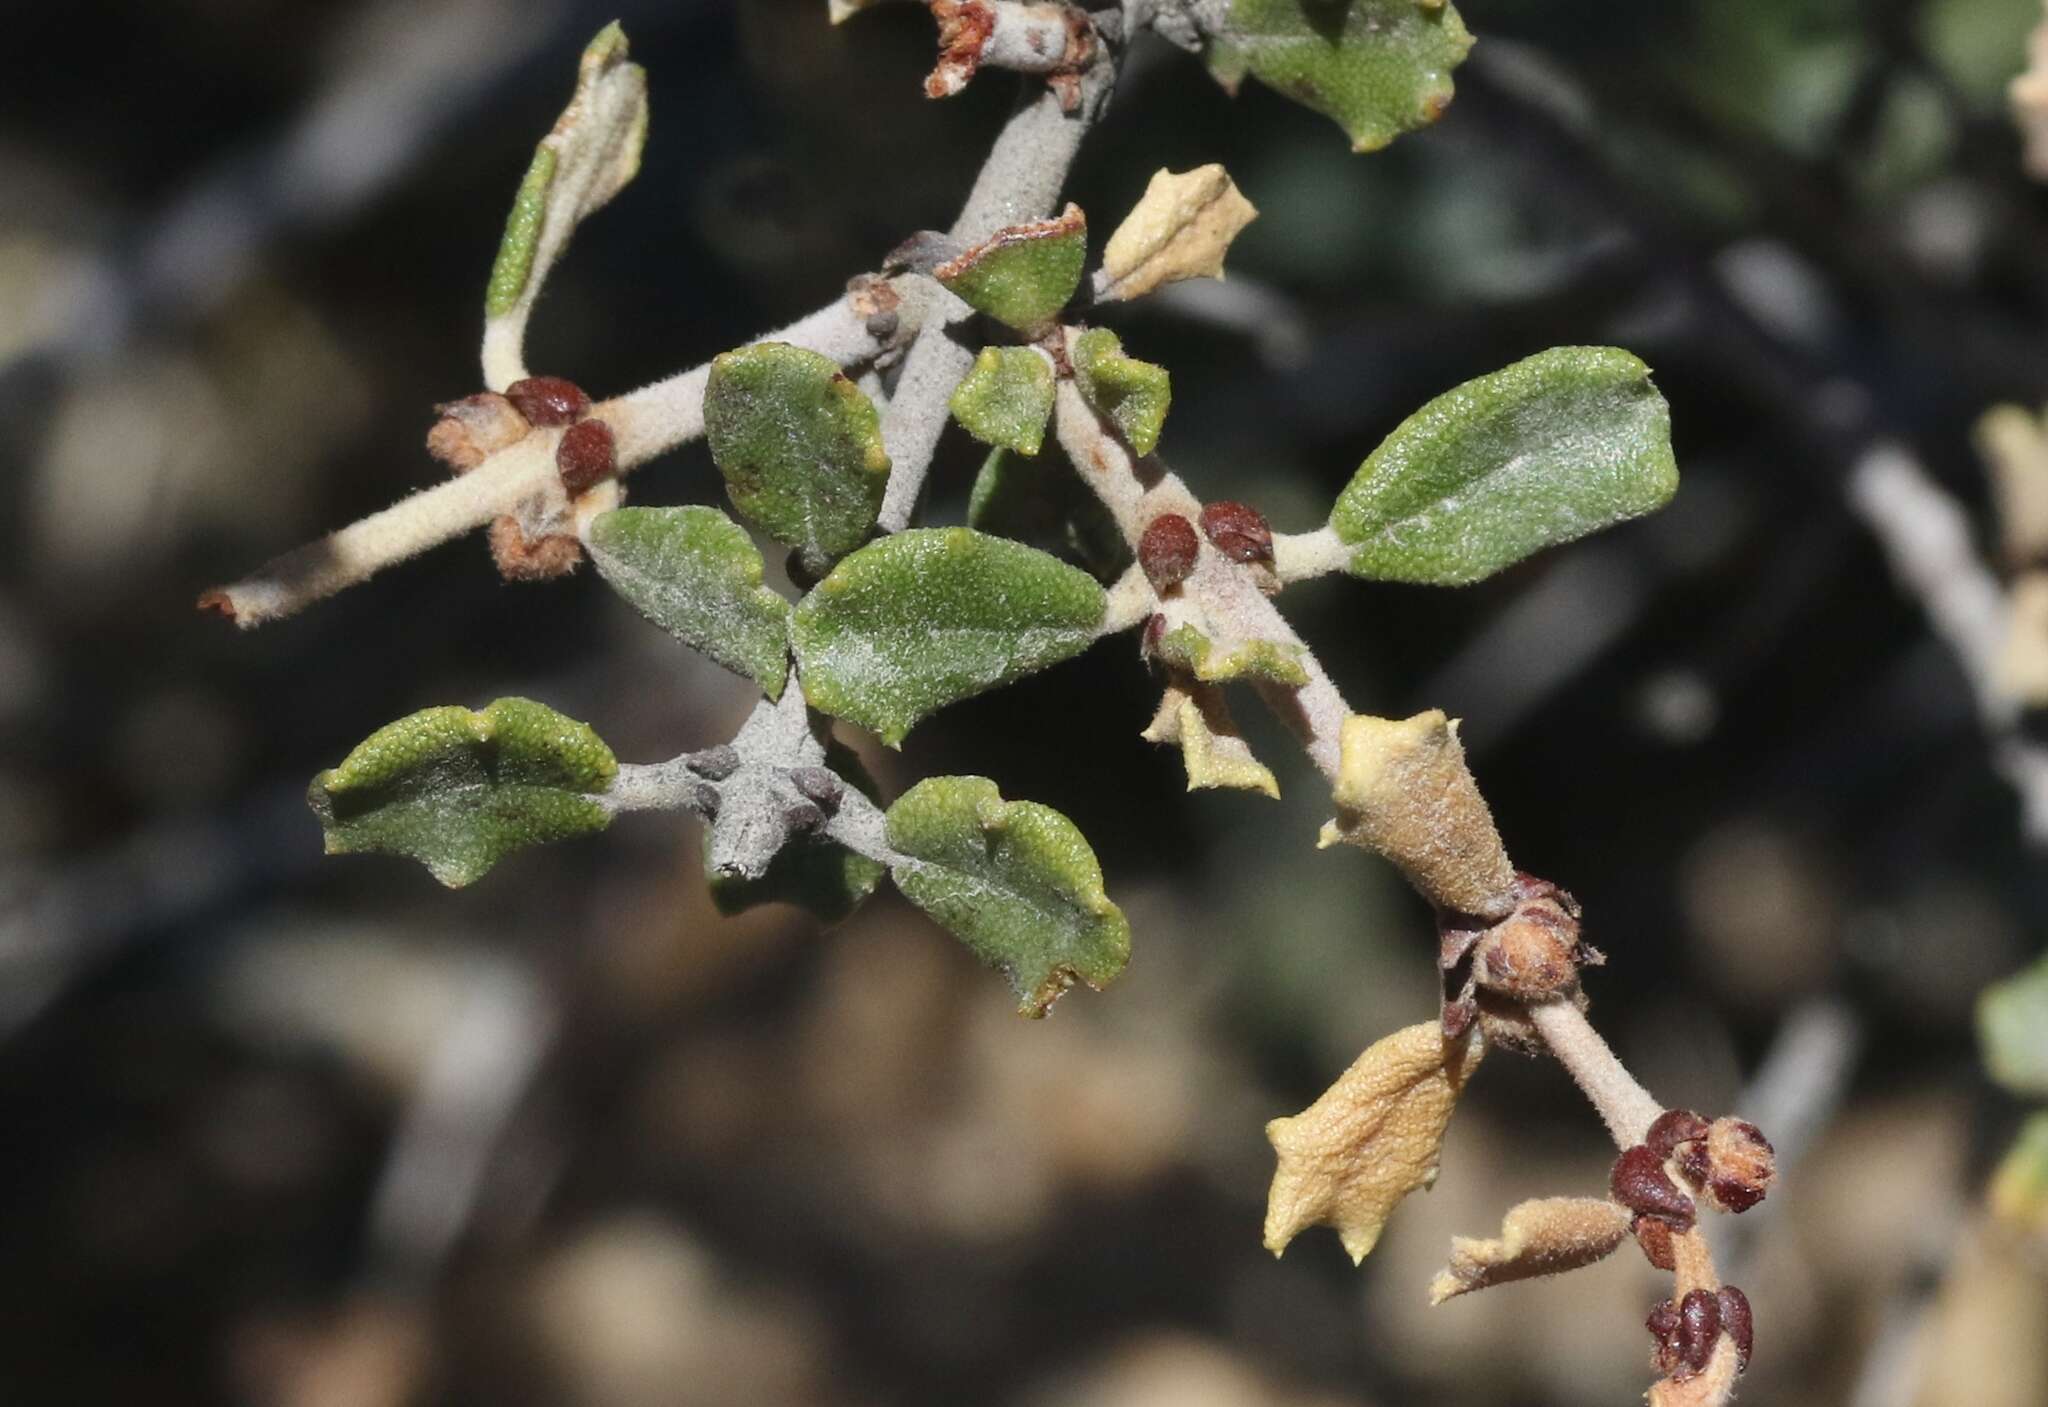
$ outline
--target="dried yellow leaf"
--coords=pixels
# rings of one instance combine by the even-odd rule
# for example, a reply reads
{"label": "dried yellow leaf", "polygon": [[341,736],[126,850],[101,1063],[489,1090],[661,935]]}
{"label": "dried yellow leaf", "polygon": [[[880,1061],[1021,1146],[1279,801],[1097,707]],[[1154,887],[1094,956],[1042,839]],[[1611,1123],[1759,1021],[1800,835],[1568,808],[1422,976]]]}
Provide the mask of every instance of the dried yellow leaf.
{"label": "dried yellow leaf", "polygon": [[1270,1122],[1265,1131],[1279,1158],[1269,1197],[1263,1243],[1277,1256],[1302,1229],[1321,1224],[1333,1225],[1356,1264],[1372,1250],[1393,1207],[1412,1190],[1434,1183],[1443,1135],[1459,1094],[1484,1051],[1475,1035],[1447,1043],[1434,1019],[1396,1032],[1373,1045],[1303,1114]]}
{"label": "dried yellow leaf", "polygon": [[1613,1201],[1589,1198],[1554,1198],[1525,1201],[1508,1210],[1498,1239],[1453,1238],[1448,1267],[1435,1278],[1429,1291],[1433,1305],[1464,1293],[1514,1281],[1560,1273],[1598,1262],[1614,1251],[1629,1233],[1632,1213]]}
{"label": "dried yellow leaf", "polygon": [[1465,760],[1454,722],[1437,709],[1401,721],[1355,714],[1345,720],[1340,735],[1340,767],[1334,797],[1341,813],[1320,832],[1323,847],[1343,841],[1377,851],[1398,866],[1417,890],[1441,909],[1496,920],[1513,908],[1515,871]]}
{"label": "dried yellow leaf", "polygon": [[1231,788],[1257,791],[1278,800],[1280,793],[1274,773],[1256,759],[1248,744],[1238,734],[1220,688],[1198,685],[1191,689],[1169,687],[1152,722],[1142,735],[1149,742],[1180,745],[1190,789]]}
{"label": "dried yellow leaf", "polygon": [[1168,283],[1196,277],[1222,278],[1224,256],[1234,239],[1258,214],[1221,165],[1212,164],[1178,175],[1162,169],[1154,174],[1142,199],[1112,236],[1105,249],[1102,269],[1096,280],[1096,300],[1106,302],[1136,298]]}

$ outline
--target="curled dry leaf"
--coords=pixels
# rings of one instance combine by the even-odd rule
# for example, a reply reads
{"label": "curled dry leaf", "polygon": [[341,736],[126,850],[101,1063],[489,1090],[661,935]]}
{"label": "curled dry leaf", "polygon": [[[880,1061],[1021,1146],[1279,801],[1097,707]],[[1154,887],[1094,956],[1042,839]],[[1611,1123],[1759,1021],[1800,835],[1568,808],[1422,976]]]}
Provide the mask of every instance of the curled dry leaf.
{"label": "curled dry leaf", "polygon": [[1266,1133],[1279,1158],[1270,1191],[1263,1243],[1278,1256],[1301,1230],[1319,1224],[1333,1225],[1356,1264],[1372,1250],[1392,1209],[1411,1191],[1434,1183],[1442,1140],[1458,1096],[1484,1052],[1476,1037],[1446,1042],[1437,1021],[1429,1021],[1398,1031],[1374,1044],[1306,1112],[1268,1123]]}
{"label": "curled dry leaf", "polygon": [[1354,714],[1342,725],[1339,779],[1334,792],[1340,815],[1322,829],[1320,844],[1325,847],[1342,841],[1375,850],[1397,865],[1415,888],[1442,910],[1498,920],[1514,908],[1516,873],[1465,760],[1454,723],[1441,710],[1431,710],[1402,721]]}
{"label": "curled dry leaf", "polygon": [[1259,762],[1237,730],[1221,690],[1211,685],[1169,686],[1156,715],[1141,736],[1153,743],[1176,744],[1181,748],[1190,791],[1205,788],[1231,788],[1256,791],[1278,800],[1280,794],[1276,777],[1270,769]]}
{"label": "curled dry leaf", "polygon": [[1429,1294],[1433,1305],[1458,1295],[1515,1281],[1560,1273],[1602,1261],[1628,1236],[1632,1217],[1629,1210],[1612,1201],[1593,1198],[1551,1198],[1526,1201],[1509,1210],[1504,1219],[1500,1237],[1493,1239],[1454,1238],[1448,1266],[1433,1280]]}
{"label": "curled dry leaf", "polygon": [[1223,278],[1223,259],[1234,238],[1259,214],[1219,163],[1176,175],[1163,169],[1154,174],[1142,199],[1112,236],[1105,249],[1103,264],[1095,279],[1096,301],[1107,302],[1137,298],[1167,283],[1198,277]]}

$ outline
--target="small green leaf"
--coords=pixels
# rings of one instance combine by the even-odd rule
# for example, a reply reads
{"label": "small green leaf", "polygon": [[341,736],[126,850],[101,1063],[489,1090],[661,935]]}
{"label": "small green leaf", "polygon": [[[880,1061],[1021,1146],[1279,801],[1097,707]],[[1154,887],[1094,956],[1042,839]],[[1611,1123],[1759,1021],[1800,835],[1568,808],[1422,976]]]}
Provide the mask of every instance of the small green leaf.
{"label": "small green leaf", "polygon": [[910,530],[870,544],[843,561],[799,603],[793,616],[792,639],[809,703],[823,712],[876,731],[894,747],[920,719],[953,702],[1015,680],[1077,654],[1095,639],[1106,610],[1106,593],[1089,575],[1031,547],[963,528]]}
{"label": "small green leaf", "polygon": [[1161,660],[1205,683],[1241,681],[1265,682],[1297,688],[1308,683],[1309,675],[1301,660],[1305,648],[1297,644],[1259,639],[1232,641],[1220,647],[1192,624],[1183,624],[1162,636],[1157,647]]}
{"label": "small green leaf", "polygon": [[[804,908],[826,924],[836,923],[851,915],[877,886],[886,867],[833,841],[811,835],[790,843],[777,853],[765,876],[751,881],[719,873],[709,863],[710,827],[704,830],[707,878],[711,896],[720,913],[730,916],[765,903],[780,902]],[[832,739],[826,748],[826,766],[871,799],[879,801],[879,789],[851,749]]]}
{"label": "small green leaf", "polygon": [[1213,74],[1234,95],[1247,72],[1275,90],[1339,122],[1358,152],[1382,148],[1402,133],[1434,123],[1452,98],[1451,71],[1464,59],[1473,41],[1456,10],[1443,0],[1229,0],[1222,23],[1211,38],[1206,57]]}
{"label": "small green leaf", "polygon": [[1678,475],[1670,443],[1669,409],[1639,358],[1617,348],[1554,348],[1446,392],[1409,417],[1366,460],[1336,503],[1329,523],[1340,540],[1355,547],[1348,569],[1360,577],[1445,585],[1473,583],[1532,554],[1659,508],[1676,491]]}
{"label": "small green leaf", "polygon": [[979,312],[1023,333],[1034,334],[1045,328],[1073,297],[1078,288],[1086,262],[1087,240],[1085,216],[1071,203],[1059,217],[1006,228],[933,270],[935,279]]}
{"label": "small green leaf", "polygon": [[1156,448],[1170,404],[1170,376],[1163,367],[1124,356],[1119,338],[1108,329],[1094,329],[1074,339],[1071,352],[1077,382],[1086,400],[1099,413],[1109,418],[1138,454],[1147,456]]}
{"label": "small green leaf", "polygon": [[892,876],[903,893],[1009,979],[1025,1015],[1041,1017],[1076,980],[1098,990],[1122,972],[1129,955],[1129,923],[1104,892],[1099,863],[1079,830],[1059,812],[1031,802],[1004,802],[994,782],[978,777],[933,777],[904,794],[886,813],[887,840],[908,859],[892,866]]}
{"label": "small green leaf", "polygon": [[1978,1002],[1978,1028],[1986,1064],[1993,1078],[2016,1095],[2048,1098],[2048,958],[1984,991]]}
{"label": "small green leaf", "polygon": [[401,854],[421,861],[442,884],[459,888],[481,877],[506,855],[524,847],[602,830],[609,824],[609,810],[592,798],[608,790],[618,770],[612,753],[590,728],[534,701],[506,697],[477,712],[453,706],[429,709],[386,726],[356,747],[340,765],[315,777],[308,800],[322,822],[329,854],[372,852]]}
{"label": "small green leaf", "polygon": [[587,544],[603,578],[646,618],[725,667],[755,680],[770,699],[779,699],[787,678],[789,602],[763,584],[763,560],[746,531],[714,507],[623,508],[597,516],[588,531]]}
{"label": "small green leaf", "polygon": [[890,470],[875,406],[831,359],[807,349],[770,341],[714,358],[705,391],[704,416],[708,443],[738,510],[773,538],[801,550],[809,564],[820,570],[864,541],[876,522]]}
{"label": "small green leaf", "polygon": [[970,433],[986,444],[1036,457],[1042,447],[1045,429],[1053,408],[1055,393],[1054,370],[1045,355],[1028,346],[984,347],[968,375],[957,386],[948,404],[953,414]]}
{"label": "small green leaf", "polygon": [[610,201],[637,174],[648,126],[645,70],[627,61],[628,44],[616,21],[599,32],[581,56],[576,92],[548,135],[540,143],[519,189],[487,287],[486,314],[491,320],[518,313],[522,322],[551,266],[561,254],[578,224]]}

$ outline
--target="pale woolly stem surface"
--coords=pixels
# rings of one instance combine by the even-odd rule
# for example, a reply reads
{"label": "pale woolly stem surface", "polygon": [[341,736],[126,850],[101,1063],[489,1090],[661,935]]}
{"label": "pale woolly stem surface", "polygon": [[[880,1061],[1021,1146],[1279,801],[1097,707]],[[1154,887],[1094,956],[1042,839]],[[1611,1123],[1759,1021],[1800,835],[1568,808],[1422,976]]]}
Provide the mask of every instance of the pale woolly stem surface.
{"label": "pale woolly stem surface", "polygon": [[[1209,619],[1240,637],[1297,646],[1309,681],[1298,688],[1261,688],[1261,697],[1298,734],[1315,765],[1334,785],[1340,770],[1342,723],[1351,710],[1310,649],[1265,594],[1251,570],[1219,553],[1205,541],[1192,574],[1178,588],[1184,597],[1198,601]],[[1088,404],[1075,382],[1066,379],[1058,384],[1055,402],[1055,433],[1081,478],[1109,510],[1134,551],[1148,523],[1165,512],[1195,519],[1202,503],[1156,456],[1140,460]]]}
{"label": "pale woolly stem surface", "polygon": [[[494,455],[472,471],[415,494],[330,535],[272,560],[246,579],[204,593],[200,605],[223,612],[244,629],[289,616],[384,569],[488,523],[559,487],[553,452],[560,434],[536,432]],[[593,414],[611,425],[617,438],[619,474],[623,475],[660,454],[703,434],[702,403],[708,363],[596,407]],[[873,358],[884,346],[843,300],[763,338],[812,348],[845,364]],[[916,313],[923,304],[906,298],[904,308]]]}
{"label": "pale woolly stem surface", "polygon": [[1326,526],[1318,530],[1300,534],[1276,534],[1274,538],[1274,571],[1284,583],[1291,583],[1343,571],[1356,549],[1344,543],[1332,528]]}
{"label": "pale woolly stem surface", "polygon": [[1530,1015],[1554,1057],[1565,1067],[1600,1114],[1617,1148],[1625,1150],[1643,1142],[1651,1125],[1664,1110],[1657,1100],[1632,1076],[1576,1004],[1565,1000],[1529,1006]]}
{"label": "pale woolly stem surface", "polygon": [[[1064,111],[1057,95],[1045,89],[1021,103],[999,134],[949,235],[957,240],[978,244],[1002,228],[1044,218],[1052,213],[1082,142],[1107,102],[1116,77],[1115,60],[1098,45],[1098,57],[1082,80],[1080,105],[1071,113]],[[883,443],[893,465],[878,522],[884,532],[899,532],[910,524],[948,417],[950,395],[974,365],[974,339],[961,335],[976,315],[965,303],[931,283],[935,304],[909,351],[882,426]]]}

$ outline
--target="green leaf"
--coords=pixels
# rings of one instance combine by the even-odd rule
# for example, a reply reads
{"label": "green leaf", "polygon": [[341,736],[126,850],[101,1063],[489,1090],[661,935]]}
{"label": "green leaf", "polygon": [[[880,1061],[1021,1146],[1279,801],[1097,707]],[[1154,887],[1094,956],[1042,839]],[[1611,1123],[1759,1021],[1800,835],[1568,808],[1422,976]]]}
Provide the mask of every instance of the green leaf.
{"label": "green leaf", "polygon": [[865,541],[878,515],[890,470],[875,406],[831,359],[807,349],[770,341],[724,354],[714,359],[705,391],[704,416],[708,443],[738,510],[774,539],[799,549],[817,571]]}
{"label": "green leaf", "polygon": [[429,709],[383,727],[352,751],[340,765],[315,777],[308,800],[322,822],[329,854],[372,852],[400,854],[419,860],[443,884],[458,888],[477,880],[506,855],[525,847],[603,830],[611,813],[593,798],[609,789],[618,767],[610,750],[589,727],[531,700],[505,697],[477,712],[453,706]]}
{"label": "green leaf", "polygon": [[948,405],[953,414],[970,433],[986,444],[1036,457],[1042,447],[1045,429],[1053,408],[1055,392],[1054,372],[1048,359],[1033,347],[984,347],[968,375],[957,386]]}
{"label": "green leaf", "polygon": [[1983,991],[1978,1004],[1978,1028],[1985,1061],[1992,1077],[2016,1095],[2048,1098],[2048,959],[2043,959],[2024,971]]}
{"label": "green leaf", "polygon": [[517,314],[522,324],[547,274],[581,221],[609,202],[637,174],[648,126],[645,70],[627,61],[628,44],[616,21],[599,32],[581,57],[575,94],[549,134],[540,143],[516,197],[487,287],[486,314],[491,320]]}
{"label": "green leaf", "polygon": [[1640,360],[1619,348],[1554,348],[1442,394],[1407,419],[1367,459],[1337,501],[1329,523],[1340,540],[1356,548],[1347,568],[1360,577],[1444,585],[1475,582],[1532,554],[1659,508],[1675,493],[1678,477],[1670,443],[1669,409]]}
{"label": "green leaf", "polygon": [[717,509],[706,507],[622,508],[596,517],[586,540],[599,573],[643,616],[727,668],[754,679],[770,699],[779,699],[787,678],[789,602],[763,584],[763,560],[746,531]]}
{"label": "green leaf", "polygon": [[[777,853],[766,874],[756,881],[721,874],[709,864],[710,827],[704,830],[707,880],[714,905],[728,917],[765,903],[778,902],[799,906],[829,925],[849,917],[877,886],[886,867],[837,843],[814,835],[790,843]],[[872,800],[879,801],[879,789],[854,752],[836,740],[827,741],[826,766]]]}
{"label": "green leaf", "polygon": [[1106,593],[1089,575],[1033,548],[963,528],[911,530],[874,542],[841,562],[795,609],[791,635],[810,705],[879,733],[894,747],[921,718],[948,704],[1015,680],[1077,654],[1095,639],[1106,610]]}
{"label": "green leaf", "polygon": [[1465,57],[1473,41],[1456,10],[1443,0],[1230,0],[1221,25],[1212,36],[1206,56],[1212,72],[1234,95],[1247,72],[1273,89],[1338,122],[1359,152],[1382,148],[1402,133],[1428,125],[1438,118],[1453,96],[1450,73]]}
{"label": "green leaf", "polygon": [[1077,981],[1098,990],[1122,971],[1129,956],[1130,928],[1119,908],[1105,895],[1099,863],[1081,833],[1059,812],[1031,802],[1004,802],[993,782],[981,777],[936,777],[916,785],[887,810],[887,841],[908,859],[892,866],[891,875],[904,894],[1006,977],[1019,998],[1021,1014],[1043,1017],[1056,999]]}
{"label": "green leaf", "polygon": [[1022,541],[1075,559],[1100,582],[1112,582],[1129,566],[1133,555],[1108,509],[1080,480],[1056,444],[1053,453],[1035,461],[1026,461],[1010,450],[991,449],[971,488],[966,522],[970,528]]}
{"label": "green leaf", "polygon": [[1006,228],[933,270],[934,277],[950,291],[980,312],[1020,332],[1032,335],[1044,329],[1075,295],[1086,263],[1087,237],[1085,217],[1077,206],[1069,204],[1059,217]]}
{"label": "green leaf", "polygon": [[1205,683],[1241,681],[1265,682],[1297,688],[1307,683],[1310,677],[1300,659],[1306,650],[1299,644],[1258,639],[1232,641],[1219,646],[1192,624],[1183,624],[1162,636],[1157,647],[1161,660]]}
{"label": "green leaf", "polygon": [[1149,455],[1157,446],[1171,400],[1169,373],[1162,367],[1124,356],[1119,338],[1108,329],[1094,329],[1074,339],[1071,355],[1079,387],[1092,408],[1109,419],[1139,455]]}

